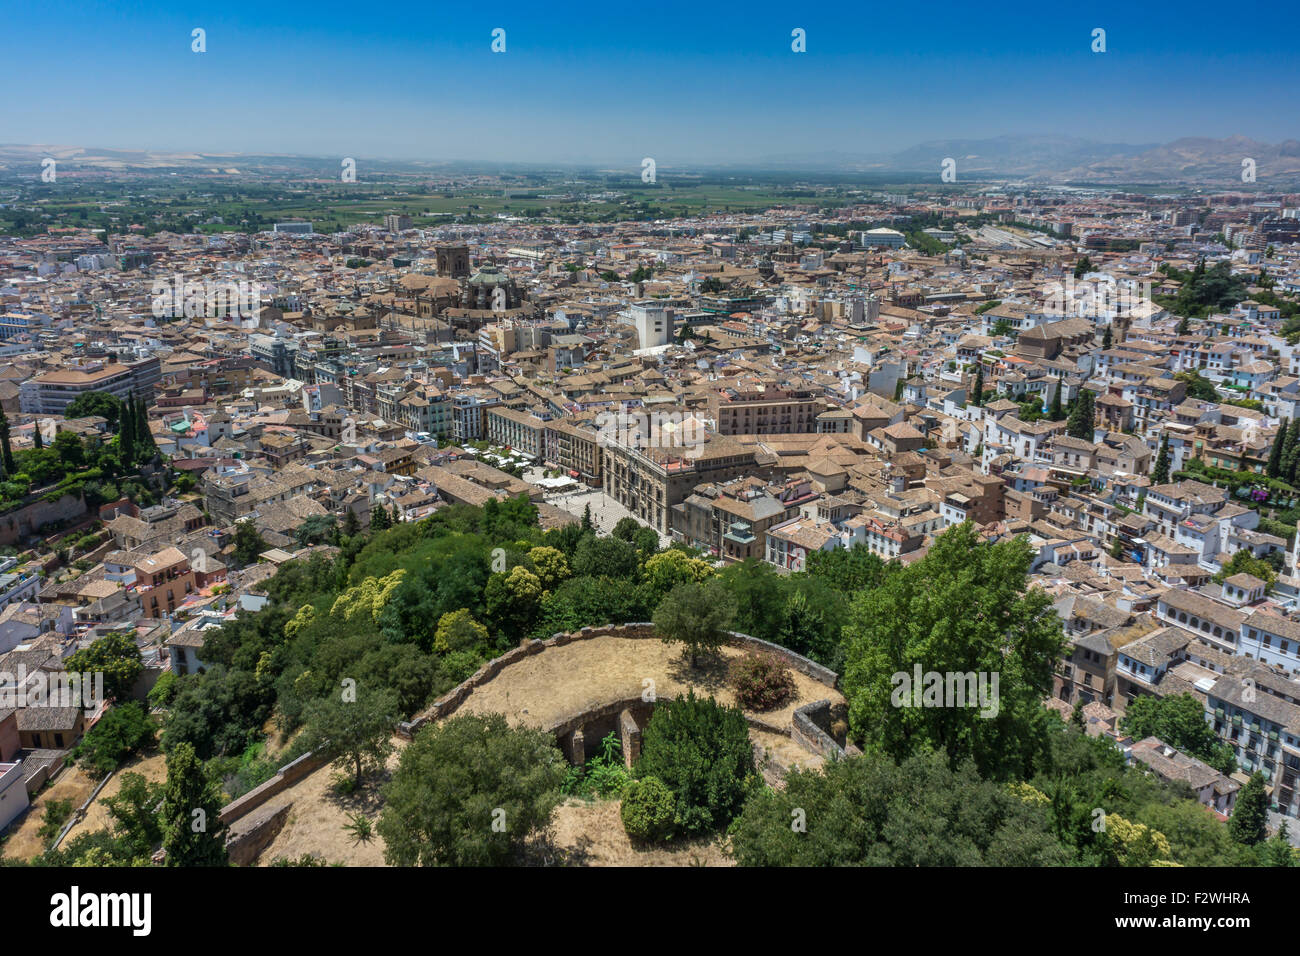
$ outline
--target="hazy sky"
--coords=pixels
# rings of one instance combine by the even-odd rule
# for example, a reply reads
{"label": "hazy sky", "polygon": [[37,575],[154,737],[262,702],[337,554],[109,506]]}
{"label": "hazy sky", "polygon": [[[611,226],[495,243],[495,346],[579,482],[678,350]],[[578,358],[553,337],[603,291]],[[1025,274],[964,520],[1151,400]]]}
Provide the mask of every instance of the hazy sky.
{"label": "hazy sky", "polygon": [[[1081,4],[866,2],[846,4],[652,2],[574,3],[239,2],[199,3],[66,3],[41,0],[8,13],[0,44],[7,89],[0,101],[0,138],[3,142],[374,157],[640,163],[745,162],[794,153],[891,151],[934,139],[1032,133],[1070,135],[1108,142],[1155,143],[1185,136],[1243,135],[1271,142],[1300,137],[1295,94],[1300,88],[1300,60],[1295,51],[1300,6],[1293,1],[1161,4],[1159,11],[1143,0]],[[207,53],[191,53],[191,29],[206,29]],[[491,31],[506,30],[506,53],[491,53]],[[1090,51],[1095,26],[1106,29],[1106,53]],[[794,28],[806,30],[807,53],[790,51]]]}

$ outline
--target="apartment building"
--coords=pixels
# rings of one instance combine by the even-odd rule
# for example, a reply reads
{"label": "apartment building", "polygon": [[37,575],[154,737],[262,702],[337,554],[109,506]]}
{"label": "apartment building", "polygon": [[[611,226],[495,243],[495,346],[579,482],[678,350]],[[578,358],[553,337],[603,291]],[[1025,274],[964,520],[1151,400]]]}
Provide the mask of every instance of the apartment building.
{"label": "apartment building", "polygon": [[818,431],[818,417],[826,408],[825,403],[810,389],[765,384],[760,388],[740,390],[730,388],[714,392],[709,398],[709,414],[716,421],[718,433],[722,435],[753,435],[795,433],[814,433]]}
{"label": "apartment building", "polygon": [[19,385],[21,410],[26,414],[63,416],[68,405],[87,392],[106,392],[124,400],[133,393],[148,404],[153,402],[155,389],[161,378],[159,358],[154,357],[130,363],[104,362],[90,362],[51,371],[33,377]]}
{"label": "apartment building", "polygon": [[704,443],[688,448],[632,448],[616,442],[604,444],[601,477],[603,490],[644,522],[666,535],[671,531],[671,509],[690,495],[699,483],[718,482],[757,472],[754,452],[725,436],[710,436]]}

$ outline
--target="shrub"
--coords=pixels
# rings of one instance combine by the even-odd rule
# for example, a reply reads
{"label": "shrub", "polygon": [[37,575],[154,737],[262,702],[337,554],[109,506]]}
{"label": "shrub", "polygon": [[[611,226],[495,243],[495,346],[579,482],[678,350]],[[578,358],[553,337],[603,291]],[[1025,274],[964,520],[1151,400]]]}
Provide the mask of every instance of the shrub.
{"label": "shrub", "polygon": [[154,745],[156,728],[154,721],[142,704],[133,700],[110,708],[91,729],[87,731],[81,742],[71,751],[71,757],[89,772],[102,776],[111,772],[131,756]]}
{"label": "shrub", "polygon": [[50,842],[58,835],[64,824],[73,813],[73,806],[70,800],[64,799],[50,799],[45,804],[41,827],[38,831],[38,835],[46,842]]}
{"label": "shrub", "polygon": [[674,822],[675,796],[663,782],[656,777],[651,776],[635,782],[629,788],[624,796],[621,808],[621,817],[626,832],[633,840],[645,842],[657,842],[666,840],[671,836]]}
{"label": "shrub", "polygon": [[769,710],[786,702],[796,691],[795,681],[789,667],[775,655],[767,653],[755,653],[736,660],[731,667],[732,684],[742,706],[755,710]]}
{"label": "shrub", "polygon": [[177,687],[178,677],[173,671],[167,671],[162,674],[146,696],[147,701],[150,707],[165,707],[169,706],[179,688]]}
{"label": "shrub", "polygon": [[424,727],[403,751],[396,771],[384,792],[385,806],[376,829],[385,842],[385,860],[392,865],[503,865],[512,861],[533,834],[545,830],[560,799],[558,789],[565,777],[565,762],[551,735],[539,730],[510,727],[502,714],[475,715],[452,716],[446,723]]}
{"label": "shrub", "polygon": [[445,656],[440,665],[442,673],[455,684],[459,684],[474,674],[483,665],[480,657],[474,651],[453,651]]}
{"label": "shrub", "polygon": [[739,708],[720,705],[713,698],[698,699],[691,690],[686,697],[659,703],[644,730],[642,755],[635,771],[639,780],[655,775],[673,791],[675,799],[675,830],[699,835],[723,828],[740,812],[741,806],[758,781],[746,719]]}

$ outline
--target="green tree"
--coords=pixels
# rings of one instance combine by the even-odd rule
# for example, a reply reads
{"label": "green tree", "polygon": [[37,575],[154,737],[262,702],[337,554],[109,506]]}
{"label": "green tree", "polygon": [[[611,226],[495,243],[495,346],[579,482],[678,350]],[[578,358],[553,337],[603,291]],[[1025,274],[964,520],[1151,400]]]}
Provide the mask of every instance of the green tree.
{"label": "green tree", "polygon": [[1290,423],[1284,442],[1279,478],[1292,484],[1296,483],[1296,467],[1297,457],[1300,457],[1300,417]]}
{"label": "green tree", "polygon": [[612,537],[598,537],[586,534],[579,543],[572,560],[573,574],[580,576],[619,578],[635,578],[638,566],[638,553],[635,544]]}
{"label": "green tree", "polygon": [[617,522],[612,532],[613,537],[629,542],[633,541],[636,533],[642,526],[635,518],[629,517],[624,517]]}
{"label": "green tree", "polygon": [[73,811],[73,806],[70,800],[51,797],[46,800],[43,811],[42,824],[37,831],[38,835],[44,842],[49,843],[56,838]]}
{"label": "green tree", "polygon": [[1253,846],[1262,842],[1266,839],[1267,816],[1269,805],[1265,779],[1262,773],[1255,771],[1238,794],[1237,801],[1228,825],[1230,835],[1234,841],[1242,845]]}
{"label": "green tree", "polygon": [[512,862],[532,835],[545,829],[560,798],[559,789],[565,775],[565,762],[552,737],[544,731],[510,727],[502,714],[464,715],[422,729],[404,750],[394,777],[384,792],[385,806],[377,828],[385,843],[385,858],[390,865],[497,866]]}
{"label": "green tree", "polygon": [[537,575],[521,565],[512,568],[509,572],[494,574],[489,578],[484,593],[487,618],[501,633],[513,640],[518,640],[527,634],[540,611],[543,591],[541,582]]}
{"label": "green tree", "polygon": [[135,420],[134,435],[137,455],[141,461],[147,461],[153,458],[157,453],[157,447],[149,423],[146,406],[143,397],[135,398],[133,395]]}
{"label": "green tree", "polygon": [[235,522],[234,556],[237,563],[242,566],[254,563],[262,553],[270,548],[259,532],[252,518],[247,518]]}
{"label": "green tree", "polygon": [[1061,383],[1058,378],[1049,409],[1048,418],[1052,421],[1058,421],[1064,418],[1065,414],[1062,407],[1061,396]]}
{"label": "green tree", "polygon": [[723,828],[740,812],[746,797],[760,785],[745,717],[740,709],[719,704],[714,698],[698,699],[691,690],[686,697],[659,702],[643,732],[641,756],[634,769],[637,779],[657,778],[675,795],[674,827],[679,833],[700,834]]}
{"label": "green tree", "polygon": [[72,752],[73,758],[83,767],[99,777],[110,773],[129,757],[153,745],[155,741],[156,727],[154,721],[143,705],[133,700],[112,706],[85,734],[82,740]]}
{"label": "green tree", "polygon": [[353,773],[353,786],[360,786],[364,774],[381,769],[393,748],[391,738],[397,722],[401,718],[396,697],[390,690],[373,690],[368,687],[349,693],[347,689],[311,702],[305,710],[304,746],[331,757],[339,769],[350,769]]}
{"label": "green tree", "polygon": [[736,615],[736,601],[720,582],[712,580],[705,584],[684,583],[675,587],[667,594],[654,611],[653,623],[666,643],[680,643],[684,645],[693,669],[701,653],[713,653],[727,641],[727,633]]}
{"label": "green tree", "polygon": [[461,651],[480,651],[487,647],[489,639],[487,628],[475,621],[468,609],[459,609],[442,615],[439,620],[433,645],[433,649],[438,653],[447,653]]}
{"label": "green tree", "polygon": [[1188,397],[1209,402],[1218,402],[1220,398],[1214,384],[1199,373],[1196,369],[1175,373],[1175,378],[1185,383]]}
{"label": "green tree", "polygon": [[1231,773],[1236,767],[1231,749],[1221,742],[1206,719],[1204,705],[1189,693],[1160,697],[1142,694],[1130,703],[1121,722],[1121,729],[1138,741],[1153,736],[1170,746],[1210,764],[1224,774]]}
{"label": "green tree", "polygon": [[1162,436],[1156,461],[1151,474],[1152,484],[1159,485],[1168,483],[1170,475],[1170,464],[1169,437],[1167,431]]}
{"label": "green tree", "polygon": [[1271,838],[1258,845],[1261,849],[1260,858],[1262,866],[1294,868],[1298,865],[1296,848],[1292,846],[1288,837],[1289,825],[1284,819],[1278,832]]}
{"label": "green tree", "polygon": [[1029,801],[1006,788],[980,778],[970,762],[951,770],[941,754],[922,753],[897,764],[881,753],[825,763],[819,770],[791,769],[781,790],[765,790],[750,800],[733,828],[732,843],[737,860],[744,866],[1060,866],[1070,863],[1069,854],[1054,835],[1048,810],[1039,801]]}
{"label": "green tree", "polygon": [[544,591],[551,591],[571,575],[567,558],[561,550],[547,546],[539,546],[529,550],[528,557]]}
{"label": "green tree", "polygon": [[88,647],[69,656],[64,663],[67,674],[103,674],[104,694],[106,698],[123,701],[129,698],[143,668],[142,658],[133,633],[129,631],[117,631],[92,642]]}
{"label": "green tree", "polygon": [[225,829],[220,820],[221,801],[219,789],[208,777],[204,767],[189,744],[181,742],[168,754],[166,762],[167,774],[160,813],[162,840],[167,866],[228,866],[225,842]]}
{"label": "green tree", "polygon": [[627,788],[622,798],[620,814],[626,832],[632,839],[647,842],[656,842],[670,839],[674,825],[676,802],[674,794],[656,777],[648,777],[641,780],[635,780]]}
{"label": "green tree", "polygon": [[984,379],[984,375],[982,361],[977,366],[972,392],[972,403],[977,407],[982,407],[983,403]]}
{"label": "green tree", "polygon": [[1068,436],[1092,442],[1094,433],[1094,397],[1091,391],[1085,388],[1079,392],[1071,408],[1067,421],[1066,432]]}
{"label": "green tree", "polygon": [[147,781],[141,774],[127,771],[121,775],[117,794],[103,798],[104,804],[114,825],[114,833],[128,844],[133,857],[147,859],[163,840],[162,822],[158,811],[163,800],[163,785]]}
{"label": "green tree", "polygon": [[392,525],[390,514],[381,504],[377,503],[371,508],[370,525],[370,530],[375,533],[381,532],[390,528]]}
{"label": "green tree", "polygon": [[65,408],[65,417],[71,419],[95,416],[101,416],[107,420],[108,429],[113,432],[117,432],[125,406],[121,399],[109,393],[100,391],[89,391],[81,394]]}
{"label": "green tree", "polygon": [[[1065,645],[1060,622],[1047,592],[1026,586],[1033,550],[1023,537],[993,544],[982,541],[969,520],[940,534],[926,557],[891,574],[881,586],[854,599],[844,633],[849,646],[843,683],[853,735],[870,751],[887,753],[898,761],[927,748],[946,753],[953,765],[971,757],[984,775],[999,776],[1028,772],[1044,745],[1042,698],[1049,695],[1055,667]],[[962,682],[964,703],[956,698],[957,685],[945,706],[930,706],[920,688],[914,689],[926,706],[915,706],[911,683],[918,665],[923,674],[970,675],[984,681],[986,701],[978,701],[970,681]]]}
{"label": "green tree", "polygon": [[1271,478],[1276,478],[1280,476],[1283,454],[1285,437],[1288,431],[1289,423],[1284,417],[1278,430],[1273,439],[1268,462],[1266,468],[1266,475]]}
{"label": "green tree", "polygon": [[11,476],[17,472],[11,446],[10,426],[7,417],[1,408],[0,411],[0,459],[2,459],[5,474]]}
{"label": "green tree", "polygon": [[1103,350],[1107,350],[1111,349],[1113,344],[1112,325],[1108,324],[1104,328],[1102,346]]}
{"label": "green tree", "polygon": [[1216,583],[1221,583],[1228,578],[1240,573],[1250,574],[1265,582],[1265,593],[1271,592],[1278,572],[1268,560],[1256,557],[1249,549],[1243,548],[1234,553],[1230,559],[1212,578]]}
{"label": "green tree", "polygon": [[138,444],[136,436],[138,421],[132,410],[133,392],[123,407],[118,434],[119,456],[124,469],[129,472],[133,470],[138,460]]}

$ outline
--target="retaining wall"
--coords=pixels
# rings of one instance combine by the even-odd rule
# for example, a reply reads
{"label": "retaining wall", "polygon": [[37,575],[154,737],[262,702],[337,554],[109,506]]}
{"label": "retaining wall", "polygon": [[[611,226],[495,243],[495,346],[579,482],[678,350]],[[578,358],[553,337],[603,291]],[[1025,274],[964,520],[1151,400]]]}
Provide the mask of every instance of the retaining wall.
{"label": "retaining wall", "polygon": [[308,753],[285,765],[270,779],[222,808],[219,817],[221,823],[227,825],[239,819],[328,762],[328,758],[314,753]]}
{"label": "retaining wall", "polygon": [[801,746],[828,759],[844,758],[846,752],[819,724],[829,720],[831,702],[828,698],[803,705],[793,712],[791,735]]}
{"label": "retaining wall", "polygon": [[231,864],[237,866],[247,866],[252,864],[263,850],[272,842],[282,829],[292,807],[291,802],[273,810],[267,809],[251,815],[230,832],[226,844],[227,853]]}
{"label": "retaining wall", "polygon": [[[649,621],[625,624],[587,627],[572,633],[556,633],[550,639],[528,641],[485,664],[473,675],[443,696],[410,721],[398,724],[398,733],[409,739],[426,723],[443,719],[458,709],[475,689],[496,677],[502,669],[549,648],[561,646],[577,641],[609,636],[631,639],[660,639],[657,629]],[[838,688],[839,676],[835,672],[781,646],[738,632],[728,632],[730,646],[774,654],[804,675],[833,689]],[[621,701],[563,719],[554,730],[558,734],[571,732],[574,727],[564,728],[565,722],[576,721],[581,724],[594,717],[608,716],[634,704],[642,705],[640,697]]]}

